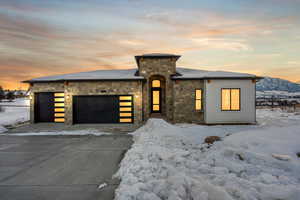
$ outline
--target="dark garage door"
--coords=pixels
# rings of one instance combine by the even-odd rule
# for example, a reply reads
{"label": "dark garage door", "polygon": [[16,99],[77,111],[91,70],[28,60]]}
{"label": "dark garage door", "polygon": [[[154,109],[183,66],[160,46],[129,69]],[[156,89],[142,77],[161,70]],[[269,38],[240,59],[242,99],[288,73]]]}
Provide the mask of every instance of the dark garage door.
{"label": "dark garage door", "polygon": [[74,124],[75,123],[118,123],[119,121],[119,105],[118,96],[74,96],[73,103]]}
{"label": "dark garage door", "polygon": [[35,95],[35,122],[54,122],[54,93],[38,93],[36,94]]}

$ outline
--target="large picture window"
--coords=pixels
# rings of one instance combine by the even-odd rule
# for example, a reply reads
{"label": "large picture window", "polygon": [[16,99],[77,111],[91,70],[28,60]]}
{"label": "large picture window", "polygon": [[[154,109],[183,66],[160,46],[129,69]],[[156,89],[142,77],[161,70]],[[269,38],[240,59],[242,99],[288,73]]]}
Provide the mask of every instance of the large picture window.
{"label": "large picture window", "polygon": [[221,110],[224,111],[240,111],[240,89],[238,88],[227,88],[225,89],[221,89]]}
{"label": "large picture window", "polygon": [[195,110],[198,111],[202,110],[202,90],[200,89],[196,89],[195,92]]}

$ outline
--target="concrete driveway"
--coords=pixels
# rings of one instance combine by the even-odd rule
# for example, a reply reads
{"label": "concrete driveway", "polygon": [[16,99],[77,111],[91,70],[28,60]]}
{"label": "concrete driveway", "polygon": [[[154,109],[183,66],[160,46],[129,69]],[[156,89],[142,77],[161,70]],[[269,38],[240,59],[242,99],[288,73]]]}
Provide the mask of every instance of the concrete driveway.
{"label": "concrete driveway", "polygon": [[[113,199],[115,189],[118,185],[118,181],[111,179],[112,175],[118,170],[118,165],[127,149],[131,147],[132,141],[130,135],[123,135],[93,136],[0,136],[0,199],[3,200],[91,200],[106,200]],[[100,190],[96,187],[103,182],[108,183],[108,186]]]}

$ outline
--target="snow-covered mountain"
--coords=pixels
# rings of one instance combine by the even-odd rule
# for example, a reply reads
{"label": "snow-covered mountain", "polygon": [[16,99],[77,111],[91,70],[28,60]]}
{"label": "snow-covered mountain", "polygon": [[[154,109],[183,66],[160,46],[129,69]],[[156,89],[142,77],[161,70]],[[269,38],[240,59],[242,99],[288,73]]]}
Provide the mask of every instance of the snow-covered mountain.
{"label": "snow-covered mountain", "polygon": [[265,77],[265,78],[259,81],[256,86],[257,91],[267,91],[274,90],[279,91],[296,92],[300,92],[300,85],[299,83],[295,83],[287,80],[277,78]]}

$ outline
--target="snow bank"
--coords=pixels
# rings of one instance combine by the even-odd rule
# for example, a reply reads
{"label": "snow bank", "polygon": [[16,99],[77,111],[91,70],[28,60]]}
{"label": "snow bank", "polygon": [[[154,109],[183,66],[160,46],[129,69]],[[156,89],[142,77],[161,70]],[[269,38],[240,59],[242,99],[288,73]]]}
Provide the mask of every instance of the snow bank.
{"label": "snow bank", "polygon": [[6,132],[7,130],[7,129],[0,125],[0,133]]}
{"label": "snow bank", "polygon": [[[15,101],[11,102],[1,102],[0,104],[3,105],[11,105],[9,106],[3,106],[4,108],[4,112],[0,112],[0,133],[4,132],[7,130],[2,126],[13,125],[24,122],[29,120],[29,107],[25,107],[29,105],[29,100],[24,98],[20,98],[22,99],[16,99]],[[18,107],[21,106],[23,107]]]}
{"label": "snow bank", "polygon": [[[256,199],[273,200],[277,199],[294,200],[299,200],[300,194],[300,161],[296,154],[300,149],[300,119],[297,115],[275,111],[262,110],[258,112],[259,125],[255,126],[205,126],[184,124],[172,125],[160,119],[151,119],[142,127],[133,133],[134,137],[134,143],[121,162],[119,171],[114,175],[120,178],[121,182],[116,192],[115,200],[127,200],[131,199],[148,200],[168,199],[183,200],[218,200],[235,199],[252,200]],[[203,144],[204,138],[209,135],[216,135],[222,137],[222,141],[216,142],[209,149],[207,144]],[[289,156],[290,160],[284,161],[274,158],[271,154],[283,154]]]}
{"label": "snow bank", "polygon": [[30,99],[28,98],[17,98],[12,101],[2,100],[0,103],[0,105],[8,105],[13,106],[11,105],[20,106],[30,106]]}

